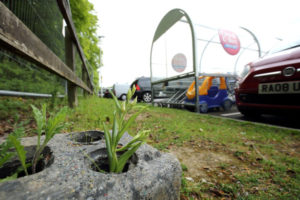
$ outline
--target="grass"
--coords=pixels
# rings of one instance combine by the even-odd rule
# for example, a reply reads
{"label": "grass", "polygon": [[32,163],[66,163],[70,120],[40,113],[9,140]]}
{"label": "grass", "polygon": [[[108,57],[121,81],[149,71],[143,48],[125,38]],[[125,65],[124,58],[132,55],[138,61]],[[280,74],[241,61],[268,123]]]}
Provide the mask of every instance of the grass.
{"label": "grass", "polygon": [[[296,199],[300,199],[300,131],[284,129],[245,122],[241,122],[193,113],[188,111],[175,109],[154,107],[150,106],[148,110],[138,118],[129,130],[129,134],[134,135],[140,130],[152,130],[147,143],[160,150],[168,152],[173,149],[184,147],[191,148],[200,153],[211,152],[215,152],[225,155],[236,161],[216,163],[214,166],[209,166],[209,170],[204,169],[205,174],[205,178],[193,177],[192,170],[188,163],[180,163],[184,170],[182,180],[181,199]],[[91,97],[87,98],[80,98],[78,107],[71,111],[66,119],[69,125],[64,131],[68,132],[92,130],[103,130],[101,123],[103,120],[110,128],[112,125],[112,119],[113,101],[110,99],[101,99],[97,97]],[[187,180],[186,176],[194,178],[194,182]],[[6,109],[6,113],[11,112]]]}

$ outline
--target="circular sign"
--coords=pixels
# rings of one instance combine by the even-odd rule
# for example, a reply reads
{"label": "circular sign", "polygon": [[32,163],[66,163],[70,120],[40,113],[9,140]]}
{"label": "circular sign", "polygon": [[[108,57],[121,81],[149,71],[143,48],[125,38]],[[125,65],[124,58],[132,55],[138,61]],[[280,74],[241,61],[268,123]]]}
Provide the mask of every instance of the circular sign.
{"label": "circular sign", "polygon": [[183,72],[185,69],[187,64],[187,60],[184,54],[180,53],[179,53],[175,55],[172,60],[172,65],[173,69],[177,72]]}
{"label": "circular sign", "polygon": [[222,45],[224,49],[227,53],[231,55],[235,55],[239,52],[240,48],[240,41],[238,37],[235,33],[232,32],[227,30],[220,30],[218,31],[219,35],[219,38]]}

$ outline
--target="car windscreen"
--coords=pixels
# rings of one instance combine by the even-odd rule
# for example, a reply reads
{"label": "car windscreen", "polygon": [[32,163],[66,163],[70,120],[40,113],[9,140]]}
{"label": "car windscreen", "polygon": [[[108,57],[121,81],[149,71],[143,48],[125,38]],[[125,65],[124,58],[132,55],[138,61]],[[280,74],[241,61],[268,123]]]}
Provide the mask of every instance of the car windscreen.
{"label": "car windscreen", "polygon": [[270,50],[268,54],[272,54],[283,51],[294,48],[299,47],[300,47],[300,39],[298,39],[294,40],[284,41],[280,42],[280,44],[274,48]]}

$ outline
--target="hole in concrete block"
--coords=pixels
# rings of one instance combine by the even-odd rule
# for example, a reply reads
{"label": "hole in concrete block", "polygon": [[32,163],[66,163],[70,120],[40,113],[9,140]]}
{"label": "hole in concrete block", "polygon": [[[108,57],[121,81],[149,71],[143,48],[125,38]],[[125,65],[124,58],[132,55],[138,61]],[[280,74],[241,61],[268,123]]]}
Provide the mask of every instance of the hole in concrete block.
{"label": "hole in concrete block", "polygon": [[[11,176],[16,172],[18,168],[19,170],[22,166],[17,156],[11,160],[11,161],[4,164],[2,168],[0,168],[0,179],[2,179]],[[51,166],[54,161],[54,157],[50,147],[46,146],[43,151],[42,153],[42,157],[38,162],[36,168],[36,173],[40,172],[47,168]],[[36,149],[36,146],[27,146],[25,147],[26,155],[26,163],[31,163]],[[23,170],[19,172],[17,176],[18,178],[26,176],[24,170]],[[27,169],[29,175],[33,174],[31,166],[30,165]]]}
{"label": "hole in concrete block", "polygon": [[71,134],[71,139],[76,142],[87,145],[94,144],[98,143],[99,141],[104,139],[104,133],[100,131],[87,131],[83,132],[80,132]]}
{"label": "hole in concrete block", "polygon": [[[101,171],[100,172],[105,172],[109,173],[109,162],[107,154],[107,151],[104,147],[103,149],[99,149],[88,154],[90,158],[86,158],[86,159],[88,162],[89,167],[93,170],[99,172],[99,171],[99,167]],[[123,173],[125,173],[133,169],[137,165],[138,159],[137,155],[134,153],[128,160],[122,172]],[[120,156],[125,152],[118,152],[118,156]]]}

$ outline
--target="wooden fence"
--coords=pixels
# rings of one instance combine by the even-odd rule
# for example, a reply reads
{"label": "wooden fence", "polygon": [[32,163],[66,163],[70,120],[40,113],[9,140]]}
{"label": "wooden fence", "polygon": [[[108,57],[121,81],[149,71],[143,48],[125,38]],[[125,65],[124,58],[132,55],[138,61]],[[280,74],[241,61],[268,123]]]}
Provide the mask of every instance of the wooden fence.
{"label": "wooden fence", "polygon": [[[57,4],[62,15],[66,23],[65,34],[65,63],[63,61],[24,24],[15,14],[0,1],[0,46],[34,63],[38,66],[67,80],[68,82],[68,95],[69,105],[72,107],[77,104],[77,99],[76,88],[79,87],[83,89],[87,93],[93,93],[93,87],[92,80],[87,67],[86,59],[79,42],[71,16],[70,7],[67,0],[57,0]],[[80,79],[75,73],[75,52],[78,51],[82,64],[82,76]]]}

